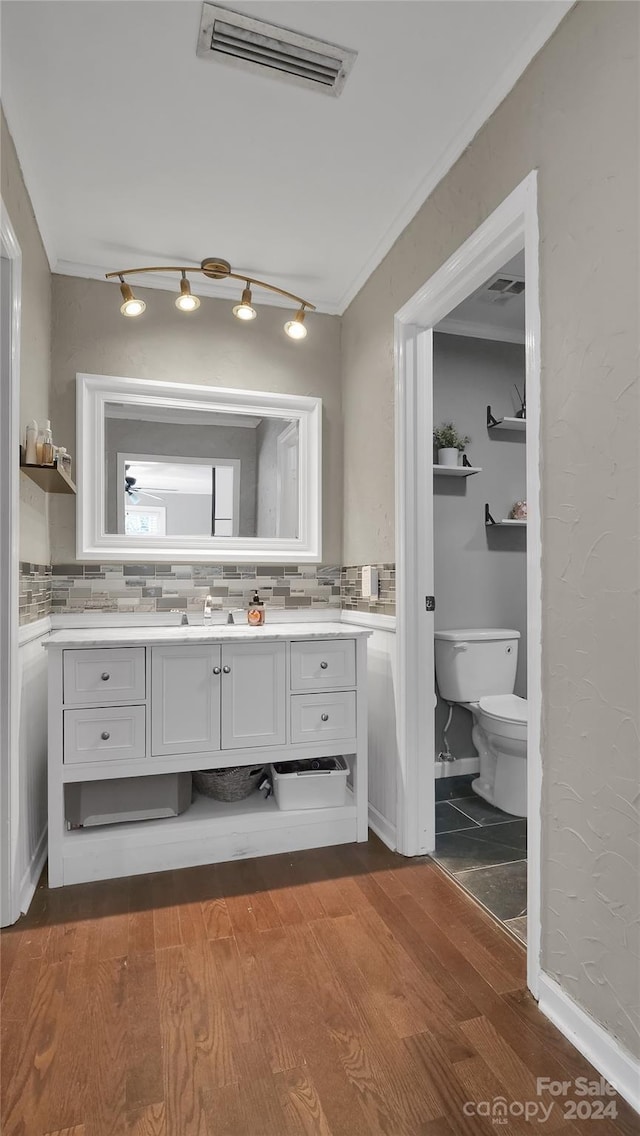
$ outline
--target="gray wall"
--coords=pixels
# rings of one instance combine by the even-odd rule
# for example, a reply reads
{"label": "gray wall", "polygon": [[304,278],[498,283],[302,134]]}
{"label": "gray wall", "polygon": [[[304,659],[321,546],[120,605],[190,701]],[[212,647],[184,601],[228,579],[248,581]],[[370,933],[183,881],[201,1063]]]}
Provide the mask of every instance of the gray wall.
{"label": "gray wall", "polygon": [[[27,422],[34,418],[42,425],[49,418],[51,365],[50,356],[51,322],[51,273],[12,139],[3,112],[0,116],[0,146],[2,157],[0,168],[0,182],[2,198],[18,240],[22,255],[22,279],[20,409],[20,440],[24,445],[24,430]],[[49,560],[48,496],[24,474],[20,476],[20,560],[38,564],[47,564]]]}
{"label": "gray wall", "polygon": [[[119,312],[119,290],[113,283],[53,275],[52,420],[55,439],[67,446],[75,460],[75,374],[81,372],[317,396],[323,399],[323,563],[341,563],[343,447],[340,366],[340,318],[313,313],[307,317],[308,337],[300,344],[289,339],[282,330],[287,310],[260,304],[258,319],[249,326],[242,326],[231,314],[231,301],[203,298],[198,311],[186,317],[176,310],[172,293],[153,289],[135,289],[147,303],[147,310],[139,320],[124,319]],[[53,564],[75,562],[75,511],[73,499],[60,496],[51,504],[51,556]]]}
{"label": "gray wall", "polygon": [[[495,416],[511,415],[518,405],[513,388],[514,381],[522,391],[525,363],[523,346],[438,333],[434,337],[434,424],[452,420],[460,432],[472,437],[466,454],[473,465],[482,467],[482,473],[465,478],[434,477],[434,555],[436,607],[436,628],[478,627],[487,626],[513,628],[521,633],[515,692],[526,698],[526,531],[522,529],[487,529],[484,523],[484,502],[489,502],[494,519],[505,518],[514,502],[526,497],[526,451],[524,434],[486,430],[486,405],[491,404]],[[471,714],[458,706],[455,710],[448,741],[456,756],[470,756],[476,753],[471,741]],[[440,704],[436,720],[436,752],[442,748],[442,728],[449,706]]]}
{"label": "gray wall", "polygon": [[357,296],[343,318],[343,402],[345,418],[345,564],[377,563],[394,559],[393,315],[533,169],[538,169],[542,378],[543,732],[542,964],[570,995],[630,1050],[639,1055],[638,958],[640,954],[638,815],[639,566],[636,522],[639,514],[640,444],[637,368],[638,324],[639,6],[628,2],[578,3],[448,174],[443,178]]}
{"label": "gray wall", "polygon": [[[117,453],[155,454],[169,456],[187,456],[195,458],[235,458],[241,460],[239,520],[239,536],[256,536],[256,430],[252,428],[177,424],[109,418],[106,425],[105,444],[107,456],[107,523],[109,532],[117,533]],[[185,533],[204,532],[202,528],[196,530],[182,529],[172,531]]]}

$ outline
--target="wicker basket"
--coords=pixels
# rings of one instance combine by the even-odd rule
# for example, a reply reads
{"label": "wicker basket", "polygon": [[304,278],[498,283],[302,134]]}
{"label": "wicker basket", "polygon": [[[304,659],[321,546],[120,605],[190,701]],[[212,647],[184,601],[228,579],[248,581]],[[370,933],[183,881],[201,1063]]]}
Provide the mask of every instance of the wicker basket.
{"label": "wicker basket", "polygon": [[244,766],[227,768],[197,771],[193,773],[193,783],[198,792],[205,796],[218,800],[230,802],[242,800],[251,795],[257,787],[264,772],[264,766],[257,767]]}

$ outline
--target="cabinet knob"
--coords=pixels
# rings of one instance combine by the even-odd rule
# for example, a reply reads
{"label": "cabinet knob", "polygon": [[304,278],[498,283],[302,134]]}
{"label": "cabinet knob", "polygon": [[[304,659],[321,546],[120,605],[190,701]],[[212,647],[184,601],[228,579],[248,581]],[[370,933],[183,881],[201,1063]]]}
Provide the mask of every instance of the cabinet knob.
{"label": "cabinet knob", "polygon": [[219,666],[214,666],[213,670],[213,674],[216,675],[220,675],[221,671],[221,667]]}
{"label": "cabinet knob", "polygon": [[322,721],[325,722],[329,720],[329,715],[326,713],[322,713],[321,718]]}
{"label": "cabinet knob", "polygon": [[110,678],[110,674],[107,672],[103,672],[101,675],[101,679],[104,681],[108,681]]}
{"label": "cabinet knob", "polygon": [[102,731],[101,736],[102,740],[107,741],[110,737],[110,735],[109,731]]}
{"label": "cabinet knob", "polygon": [[232,671],[231,670],[230,666],[226,665],[222,668],[224,674],[228,674]]}
{"label": "cabinet knob", "polygon": [[320,665],[321,667],[321,669],[326,670],[328,667],[328,662],[326,661],[322,661]]}

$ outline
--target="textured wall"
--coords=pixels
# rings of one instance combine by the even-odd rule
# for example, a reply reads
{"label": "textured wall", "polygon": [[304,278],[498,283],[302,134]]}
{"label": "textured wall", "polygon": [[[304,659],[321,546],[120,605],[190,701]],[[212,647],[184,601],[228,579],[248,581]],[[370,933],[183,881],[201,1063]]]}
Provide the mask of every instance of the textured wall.
{"label": "textured wall", "polygon": [[[3,112],[0,116],[0,144],[2,159],[0,168],[2,197],[22,252],[22,311],[20,424],[22,436],[27,422],[33,418],[43,425],[49,414],[51,303],[51,277],[48,262],[12,140]],[[20,558],[26,561],[45,563],[49,561],[49,542],[47,524],[47,495],[22,473],[20,479]]]}
{"label": "textured wall", "polygon": [[639,469],[637,350],[638,342],[638,4],[578,3],[447,176],[443,179],[351,305],[343,321],[345,444],[345,564],[394,559],[393,492],[393,315],[533,168],[539,169],[539,196],[542,344],[543,719],[543,965],[582,1006],[635,1053],[639,1055],[638,912],[638,561],[637,534]]}
{"label": "textured wall", "polygon": [[[119,313],[120,298],[117,284],[54,275],[53,279],[52,418],[55,442],[66,445],[75,459],[75,374],[81,372],[270,391],[322,397],[323,403],[323,562],[341,562],[343,445],[340,370],[340,322],[338,317],[312,314],[307,319],[309,334],[304,342],[293,342],[282,332],[287,310],[260,305],[258,318],[252,325],[242,325],[231,314],[231,302],[203,297],[199,311],[187,316],[176,311],[172,293],[148,289],[134,290],[147,302],[147,312],[138,320],[125,320]],[[59,497],[51,505],[51,558],[54,564],[75,559],[75,509],[72,499]]]}

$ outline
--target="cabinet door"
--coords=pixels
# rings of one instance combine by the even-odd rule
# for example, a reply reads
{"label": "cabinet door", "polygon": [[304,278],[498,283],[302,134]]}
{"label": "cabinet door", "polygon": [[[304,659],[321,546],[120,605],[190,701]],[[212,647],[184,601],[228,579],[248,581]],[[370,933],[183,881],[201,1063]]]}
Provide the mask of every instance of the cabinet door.
{"label": "cabinet door", "polygon": [[286,741],[286,698],[285,675],[286,644],[282,643],[246,643],[225,645],[222,649],[222,748],[227,749],[283,745]]}
{"label": "cabinet door", "polygon": [[220,750],[220,646],[206,644],[189,646],[159,646],[151,648],[151,753],[156,757],[168,755],[201,753]]}

